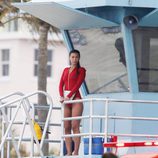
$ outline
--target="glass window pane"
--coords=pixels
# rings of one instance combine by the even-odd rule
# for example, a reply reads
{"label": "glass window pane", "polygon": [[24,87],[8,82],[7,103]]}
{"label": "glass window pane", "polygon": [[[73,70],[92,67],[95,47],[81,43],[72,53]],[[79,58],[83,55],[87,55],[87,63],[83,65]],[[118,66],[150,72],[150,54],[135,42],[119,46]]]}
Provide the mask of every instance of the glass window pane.
{"label": "glass window pane", "polygon": [[18,19],[16,19],[12,22],[14,22],[14,31],[18,31]]}
{"label": "glass window pane", "polygon": [[38,61],[38,57],[39,51],[38,49],[35,49],[34,58],[35,61]]}
{"label": "glass window pane", "polygon": [[[35,49],[34,58],[36,62],[35,61],[34,70],[34,76],[37,76],[38,74],[38,63],[37,65],[39,51],[38,49]],[[49,77],[51,77],[52,69],[51,65],[48,65],[49,64],[51,63],[47,63],[47,75]],[[52,51],[53,50],[48,50],[48,62],[52,62],[52,53],[53,55]]]}
{"label": "glass window pane", "polygon": [[3,64],[2,67],[2,75],[4,76],[8,76],[9,74],[9,65],[7,64]]}
{"label": "glass window pane", "polygon": [[158,68],[158,28],[139,28],[135,30],[134,29],[133,34],[136,57],[137,72],[138,76],[139,90],[145,92],[158,92],[158,74],[157,76]]}
{"label": "glass window pane", "polygon": [[9,61],[9,49],[2,49],[2,61]]}
{"label": "glass window pane", "polygon": [[51,73],[52,69],[51,70],[51,65],[47,65],[47,76],[50,77],[51,77]]}
{"label": "glass window pane", "polygon": [[50,61],[51,63],[52,59],[52,50],[48,50],[47,62],[48,61]]}
{"label": "glass window pane", "polygon": [[71,40],[73,44],[74,48],[80,50],[81,54],[81,66],[85,67],[87,71],[86,72],[87,76],[86,77],[86,82],[89,93],[95,93],[116,92],[121,92],[128,91],[128,83],[126,67],[124,52],[124,49],[122,37],[122,33],[120,32],[120,28],[115,28],[111,29],[105,28],[99,29],[91,29],[77,30],[73,30],[69,31]]}
{"label": "glass window pane", "polygon": [[38,74],[38,65],[36,63],[34,66],[34,76],[37,76]]}

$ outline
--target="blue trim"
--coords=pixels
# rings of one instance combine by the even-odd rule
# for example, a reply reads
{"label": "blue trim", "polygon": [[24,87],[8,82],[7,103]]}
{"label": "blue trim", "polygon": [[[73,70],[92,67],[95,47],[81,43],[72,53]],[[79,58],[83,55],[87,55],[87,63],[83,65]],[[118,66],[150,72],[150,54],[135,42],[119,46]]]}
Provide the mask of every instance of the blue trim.
{"label": "blue trim", "polygon": [[70,51],[73,49],[73,45],[70,38],[67,30],[61,30],[61,32],[63,36],[64,41],[69,52]]}
{"label": "blue trim", "polygon": [[128,77],[130,88],[130,92],[134,93],[138,92],[138,81],[136,67],[135,54],[133,42],[132,31],[123,24],[120,26],[122,27],[123,37],[125,52],[126,59],[127,63],[126,62],[127,67]]}
{"label": "blue trim", "polygon": [[158,17],[158,9],[156,9],[154,10],[142,18],[139,24],[139,26],[143,26],[154,27],[158,27],[158,19],[157,21]]}

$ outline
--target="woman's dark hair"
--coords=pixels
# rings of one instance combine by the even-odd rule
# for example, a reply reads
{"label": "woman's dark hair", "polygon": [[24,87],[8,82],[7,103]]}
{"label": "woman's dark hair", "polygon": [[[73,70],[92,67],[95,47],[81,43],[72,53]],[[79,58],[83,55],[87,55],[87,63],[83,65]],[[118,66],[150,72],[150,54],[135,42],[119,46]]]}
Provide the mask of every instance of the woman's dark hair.
{"label": "woman's dark hair", "polygon": [[[73,53],[79,54],[78,55],[80,59],[80,51],[75,49],[74,49],[70,51],[69,56]],[[78,62],[77,67],[77,73],[78,75],[78,70],[81,66],[80,67],[80,62]]]}
{"label": "woman's dark hair", "polygon": [[102,157],[103,158],[118,158],[117,155],[114,154],[110,152],[107,152],[103,154]]}

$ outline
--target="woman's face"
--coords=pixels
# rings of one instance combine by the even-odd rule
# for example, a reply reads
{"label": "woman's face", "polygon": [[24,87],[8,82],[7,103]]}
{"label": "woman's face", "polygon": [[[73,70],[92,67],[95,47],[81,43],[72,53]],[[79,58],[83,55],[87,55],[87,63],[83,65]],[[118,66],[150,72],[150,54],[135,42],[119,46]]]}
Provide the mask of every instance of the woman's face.
{"label": "woman's face", "polygon": [[71,65],[76,66],[77,66],[78,63],[80,58],[78,53],[71,53],[70,57],[69,57]]}

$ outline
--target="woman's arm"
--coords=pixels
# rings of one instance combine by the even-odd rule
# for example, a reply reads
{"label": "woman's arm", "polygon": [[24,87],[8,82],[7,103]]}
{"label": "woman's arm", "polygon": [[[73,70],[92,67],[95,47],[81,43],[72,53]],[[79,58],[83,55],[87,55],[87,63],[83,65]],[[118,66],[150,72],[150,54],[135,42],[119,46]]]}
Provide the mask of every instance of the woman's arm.
{"label": "woman's arm", "polygon": [[86,70],[83,68],[81,69],[80,70],[77,81],[75,85],[72,89],[71,92],[66,96],[69,98],[71,98],[74,93],[79,90],[79,89],[85,78],[86,74]]}
{"label": "woman's arm", "polygon": [[64,82],[63,78],[65,70],[64,68],[64,70],[61,77],[59,85],[59,93],[61,97],[64,97],[63,90]]}

